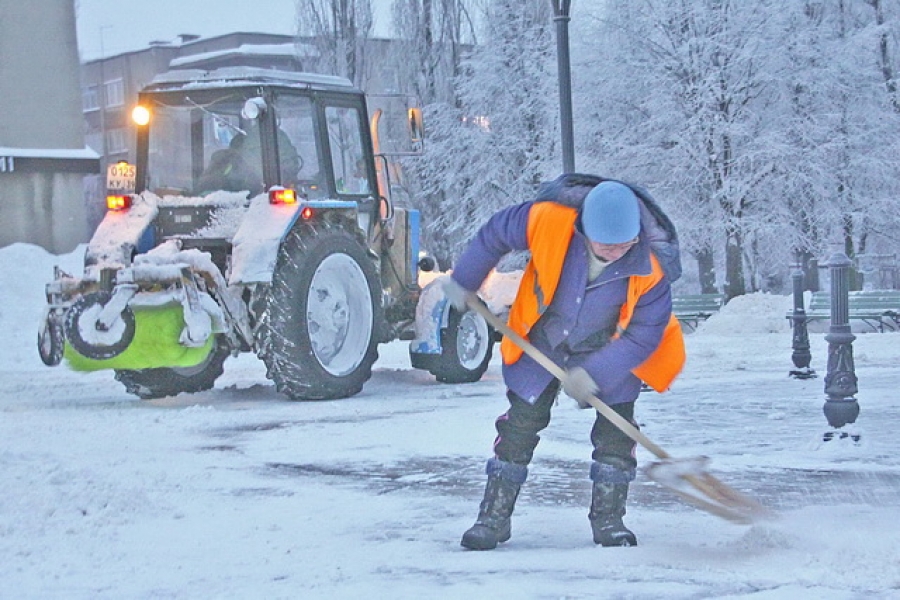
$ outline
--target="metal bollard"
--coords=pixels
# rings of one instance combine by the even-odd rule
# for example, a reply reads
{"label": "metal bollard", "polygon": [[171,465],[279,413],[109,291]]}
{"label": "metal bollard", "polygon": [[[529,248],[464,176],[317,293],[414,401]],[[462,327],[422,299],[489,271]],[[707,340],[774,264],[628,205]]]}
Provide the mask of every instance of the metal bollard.
{"label": "metal bollard", "polygon": [[804,277],[802,267],[798,257],[798,261],[792,274],[794,307],[791,319],[793,324],[792,333],[792,362],[796,368],[790,371],[789,375],[798,379],[809,379],[817,376],[814,370],[810,368],[811,356],[806,316],[803,297],[804,289]]}
{"label": "metal bollard", "polygon": [[[831,285],[831,325],[825,338],[828,343],[828,360],[825,384],[826,401],[823,407],[823,411],[830,426],[836,429],[855,422],[860,410],[855,395],[858,391],[853,356],[852,343],[856,338],[851,332],[849,321],[849,271],[852,264],[846,254],[839,252],[831,256],[828,263],[830,271]],[[855,441],[859,440],[859,435],[833,431],[824,434],[824,442],[838,437],[842,438],[851,437]]]}
{"label": "metal bollard", "polygon": [[808,262],[807,273],[806,288],[812,292],[816,292],[820,289],[818,260],[814,258],[810,258]]}

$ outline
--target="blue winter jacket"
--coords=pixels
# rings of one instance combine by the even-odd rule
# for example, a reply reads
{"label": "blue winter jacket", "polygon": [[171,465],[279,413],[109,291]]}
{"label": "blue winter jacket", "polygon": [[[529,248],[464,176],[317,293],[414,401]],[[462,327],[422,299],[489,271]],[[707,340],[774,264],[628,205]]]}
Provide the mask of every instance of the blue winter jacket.
{"label": "blue winter jacket", "polygon": [[[658,345],[671,313],[670,285],[665,277],[639,300],[627,329],[619,338],[612,339],[631,275],[649,274],[651,270],[649,245],[643,238],[625,256],[606,267],[596,280],[588,282],[588,244],[583,234],[576,230],[569,245],[557,290],[551,304],[528,334],[530,342],[563,368],[584,367],[600,387],[598,396],[609,405],[633,401],[638,397],[642,382],[630,371],[644,362]],[[500,210],[481,228],[457,261],[451,277],[467,290],[477,290],[502,257],[512,251],[528,249],[527,229],[530,210],[535,204],[530,201]],[[509,390],[532,403],[554,377],[529,356],[523,355],[517,362],[503,366],[504,379]]]}

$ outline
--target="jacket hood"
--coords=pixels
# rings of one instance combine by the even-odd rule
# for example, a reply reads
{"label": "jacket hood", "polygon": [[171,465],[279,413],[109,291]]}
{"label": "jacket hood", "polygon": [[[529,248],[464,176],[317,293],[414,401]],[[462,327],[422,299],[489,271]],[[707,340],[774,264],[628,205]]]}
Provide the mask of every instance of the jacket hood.
{"label": "jacket hood", "polygon": [[[622,181],[589,174],[570,173],[561,175],[552,181],[540,183],[535,202],[550,201],[577,209],[580,213],[585,198],[592,189],[604,181],[615,181],[627,186],[633,191],[640,201],[641,217],[641,235],[648,243],[660,262],[670,282],[676,281],[681,275],[682,271],[678,238],[675,226],[648,192],[641,187]],[[581,230],[579,218],[576,226]]]}

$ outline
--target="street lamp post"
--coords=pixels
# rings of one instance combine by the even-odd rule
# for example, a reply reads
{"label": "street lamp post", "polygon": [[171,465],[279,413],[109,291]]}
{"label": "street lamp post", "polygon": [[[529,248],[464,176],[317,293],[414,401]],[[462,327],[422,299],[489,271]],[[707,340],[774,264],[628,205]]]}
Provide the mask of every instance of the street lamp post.
{"label": "street lamp post", "polygon": [[816,377],[815,371],[810,367],[811,359],[810,345],[808,336],[807,319],[804,307],[804,274],[800,255],[798,251],[796,265],[792,274],[794,307],[792,317],[792,350],[793,348],[792,359],[795,368],[789,372],[790,376],[800,379],[807,379]]}
{"label": "street lamp post", "polygon": [[568,26],[570,19],[571,0],[551,0],[556,26],[558,68],[560,116],[563,168],[564,173],[570,173],[575,172],[573,118],[570,63]]}
{"label": "street lamp post", "polygon": [[823,408],[828,424],[835,429],[824,434],[825,441],[837,438],[851,437],[855,441],[859,441],[859,434],[837,431],[848,424],[855,423],[860,411],[855,395],[858,391],[853,356],[852,343],[855,339],[849,324],[849,271],[852,263],[845,253],[838,252],[831,256],[829,263],[831,278],[831,325],[825,339],[828,343],[828,359],[825,385],[826,401]]}

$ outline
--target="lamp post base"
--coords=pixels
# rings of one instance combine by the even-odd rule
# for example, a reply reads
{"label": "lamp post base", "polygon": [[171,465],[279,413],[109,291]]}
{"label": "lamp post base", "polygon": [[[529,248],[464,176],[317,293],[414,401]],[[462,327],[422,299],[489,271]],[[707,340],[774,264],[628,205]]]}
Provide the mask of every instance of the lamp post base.
{"label": "lamp post base", "polygon": [[858,432],[852,432],[835,429],[835,430],[825,432],[822,437],[823,442],[828,442],[846,440],[850,441],[855,445],[859,445],[861,442],[861,434]]}
{"label": "lamp post base", "polygon": [[789,371],[789,376],[799,380],[816,378],[819,375],[810,367],[803,367]]}
{"label": "lamp post base", "polygon": [[823,406],[823,411],[829,425],[837,430],[845,426],[845,425],[855,423],[860,411],[859,403],[853,398],[838,400],[827,399]]}

